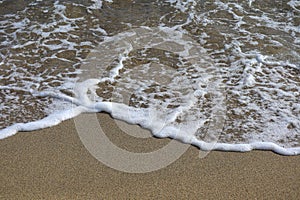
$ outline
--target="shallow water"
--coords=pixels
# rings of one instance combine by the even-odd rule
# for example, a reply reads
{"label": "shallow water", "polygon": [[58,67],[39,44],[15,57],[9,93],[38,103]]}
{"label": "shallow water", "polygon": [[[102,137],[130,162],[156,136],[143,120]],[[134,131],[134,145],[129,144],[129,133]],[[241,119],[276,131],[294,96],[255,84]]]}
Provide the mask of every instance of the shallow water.
{"label": "shallow water", "polygon": [[[143,125],[159,136],[166,136],[161,131],[163,126],[186,130],[183,137],[194,136],[200,141],[234,144],[238,143],[271,142],[283,147],[298,147],[300,131],[300,7],[299,1],[187,1],[132,1],[126,0],[102,1],[19,1],[0,1],[0,98],[1,106],[0,127],[4,128],[17,123],[35,121],[60,110],[69,109],[75,106],[66,98],[62,98],[62,94],[75,97],[81,96],[74,90],[76,83],[92,78],[98,79],[97,88],[88,88],[92,94],[87,95],[91,102],[118,102],[140,111],[147,110],[148,116],[143,118],[132,111],[130,122]],[[222,116],[222,127],[212,128],[216,114]],[[161,124],[156,129],[140,120],[135,120],[136,115],[152,124]],[[45,95],[36,95],[43,91]]]}

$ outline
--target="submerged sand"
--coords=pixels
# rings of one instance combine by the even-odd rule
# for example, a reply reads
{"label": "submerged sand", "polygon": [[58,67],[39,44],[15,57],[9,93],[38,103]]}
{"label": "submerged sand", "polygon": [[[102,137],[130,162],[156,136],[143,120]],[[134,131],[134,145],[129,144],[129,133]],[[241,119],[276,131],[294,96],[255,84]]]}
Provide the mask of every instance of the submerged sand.
{"label": "submerged sand", "polygon": [[[73,120],[68,120],[52,128],[26,133],[19,133],[15,136],[10,137],[0,141],[0,167],[0,199],[153,199],[157,198],[202,199],[300,199],[300,156],[283,156],[267,151],[256,151],[245,153],[221,152],[215,151],[209,153],[205,158],[199,159],[199,149],[191,146],[179,159],[167,167],[157,171],[137,174],[121,172],[108,167],[97,160],[87,151],[81,142],[75,128]],[[98,114],[98,118],[105,124],[106,133],[115,144],[125,149],[137,152],[148,151],[160,148],[170,141],[169,139],[160,139],[154,138],[142,139],[129,136],[122,132],[111,118],[106,114]]]}

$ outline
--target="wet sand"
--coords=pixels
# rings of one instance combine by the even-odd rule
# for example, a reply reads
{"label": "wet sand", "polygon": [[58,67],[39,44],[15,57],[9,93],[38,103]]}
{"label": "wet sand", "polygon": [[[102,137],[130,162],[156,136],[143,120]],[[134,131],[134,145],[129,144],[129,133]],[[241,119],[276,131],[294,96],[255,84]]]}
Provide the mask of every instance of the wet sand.
{"label": "wet sand", "polygon": [[[108,167],[97,160],[87,151],[81,142],[75,128],[73,120],[68,120],[55,127],[27,133],[21,133],[0,141],[0,164],[1,168],[0,175],[0,199],[153,199],[157,198],[182,199],[300,199],[300,156],[281,156],[268,151],[255,151],[248,153],[221,152],[215,151],[209,153],[205,158],[199,159],[199,150],[192,146],[176,161],[167,167],[157,171],[146,173],[137,174],[121,172]],[[107,114],[98,114],[98,118],[103,122],[105,131],[113,142],[122,148],[136,152],[149,151],[162,147],[171,140],[154,138],[142,139],[126,135],[118,128],[113,120]]]}

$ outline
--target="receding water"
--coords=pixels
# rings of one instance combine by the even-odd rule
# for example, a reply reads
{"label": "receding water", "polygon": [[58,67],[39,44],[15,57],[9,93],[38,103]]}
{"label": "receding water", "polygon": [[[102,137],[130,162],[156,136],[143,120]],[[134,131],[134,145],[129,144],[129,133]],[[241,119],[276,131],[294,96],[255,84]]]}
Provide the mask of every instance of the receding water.
{"label": "receding water", "polygon": [[[5,128],[15,124],[36,121],[50,115],[79,105],[80,101],[75,104],[70,99],[86,95],[79,95],[75,84],[92,78],[100,80],[90,85],[86,85],[90,103],[109,102],[121,103],[128,106],[134,111],[129,122],[140,124],[160,136],[171,136],[160,132],[163,127],[172,127],[186,130],[185,134],[206,142],[217,139],[218,143],[237,144],[248,144],[258,142],[271,142],[285,148],[299,147],[300,125],[300,1],[263,1],[259,0],[243,1],[168,0],[162,1],[124,0],[102,1],[38,1],[1,0],[0,8],[0,128]],[[208,130],[212,128],[216,110],[222,111],[222,129],[211,136]],[[135,114],[146,109],[149,118]],[[149,125],[158,123],[160,128]],[[148,126],[142,121],[148,119]],[[141,121],[135,120],[138,115]]]}

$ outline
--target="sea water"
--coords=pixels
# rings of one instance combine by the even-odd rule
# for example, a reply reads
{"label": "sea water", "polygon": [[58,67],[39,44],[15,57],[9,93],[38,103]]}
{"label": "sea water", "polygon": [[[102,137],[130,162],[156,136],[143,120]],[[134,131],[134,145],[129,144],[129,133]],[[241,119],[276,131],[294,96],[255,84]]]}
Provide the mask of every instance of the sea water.
{"label": "sea water", "polygon": [[31,0],[27,2],[2,0],[0,4],[0,136],[1,140],[22,131],[30,131],[52,126],[85,112],[108,112],[113,117],[149,129],[156,137],[170,137],[199,147],[204,150],[214,149],[228,151],[249,151],[253,149],[271,150],[284,155],[296,155],[300,153],[299,141],[300,129],[300,1],[267,1],[253,0],[237,2],[231,1],[179,0],[157,0],[149,1],[135,0],[50,1]]}

